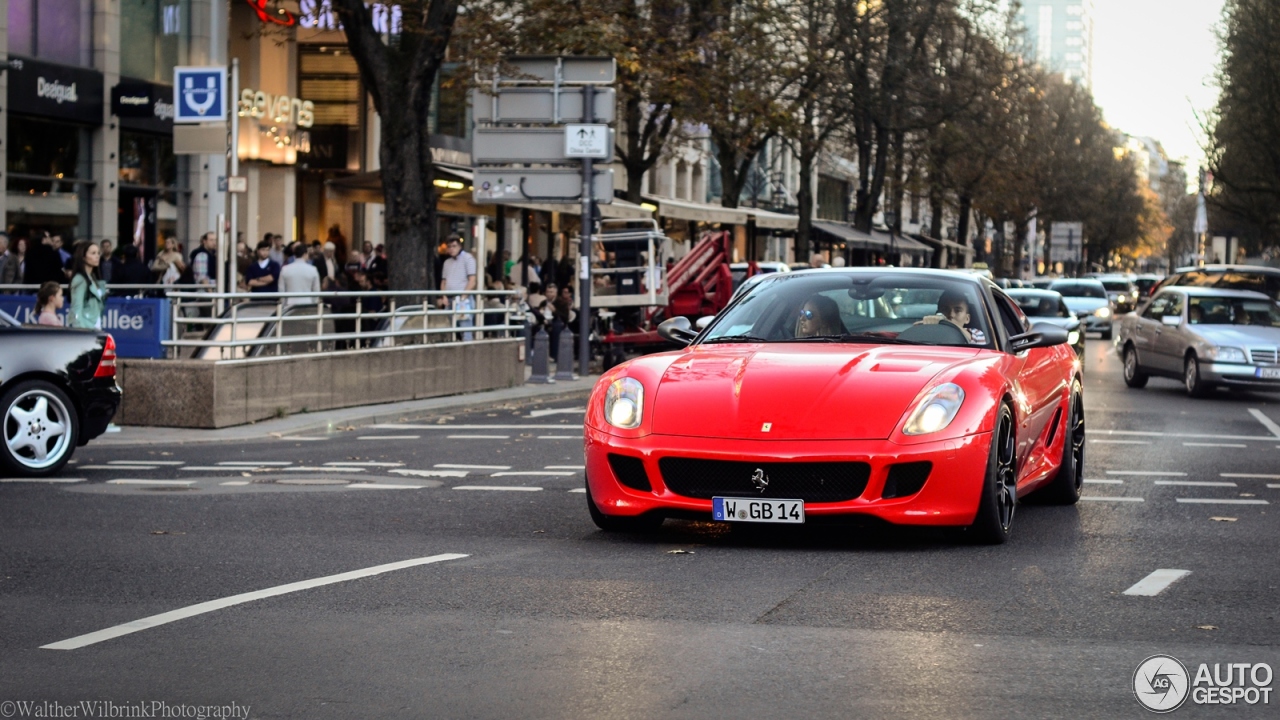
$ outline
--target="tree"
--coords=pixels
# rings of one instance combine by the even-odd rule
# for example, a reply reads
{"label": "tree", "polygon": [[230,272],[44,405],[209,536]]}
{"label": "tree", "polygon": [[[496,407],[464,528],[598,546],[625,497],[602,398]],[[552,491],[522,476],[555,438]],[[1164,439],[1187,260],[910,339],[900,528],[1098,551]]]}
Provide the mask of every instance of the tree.
{"label": "tree", "polygon": [[434,88],[458,12],[458,0],[401,0],[402,18],[398,34],[381,34],[374,25],[373,9],[362,0],[330,0],[341,22],[361,79],[381,119],[379,157],[385,205],[386,243],[390,258],[389,280],[392,290],[435,289],[436,281],[433,258],[437,239],[436,202],[428,122]]}

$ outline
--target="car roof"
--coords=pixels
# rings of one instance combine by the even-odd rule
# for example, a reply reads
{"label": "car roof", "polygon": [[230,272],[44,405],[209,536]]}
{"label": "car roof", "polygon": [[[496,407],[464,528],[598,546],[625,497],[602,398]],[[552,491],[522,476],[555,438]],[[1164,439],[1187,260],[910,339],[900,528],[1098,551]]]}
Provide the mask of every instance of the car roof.
{"label": "car roof", "polygon": [[1003,291],[1012,297],[1016,296],[1029,297],[1052,298],[1063,297],[1056,291],[1040,288],[1010,288]]}
{"label": "car roof", "polygon": [[1255,272],[1265,274],[1271,274],[1280,275],[1280,268],[1258,265],[1214,264],[1216,265],[1206,265],[1202,267],[1194,266],[1187,266],[1176,268],[1172,273],[1184,273],[1196,271],[1217,272]]}
{"label": "car roof", "polygon": [[1096,278],[1059,278],[1052,281],[1050,288],[1054,285],[1071,283],[1094,284],[1102,288],[1102,281]]}
{"label": "car roof", "polygon": [[1191,297],[1229,297],[1247,299],[1258,299],[1273,300],[1268,295],[1256,291],[1229,289],[1225,289],[1197,286],[1181,286],[1175,285],[1160,288],[1160,293],[1168,291],[1181,293]]}
{"label": "car roof", "polygon": [[997,287],[983,276],[962,271],[941,269],[922,268],[886,267],[851,267],[833,268],[806,268],[793,271],[793,274],[841,273],[851,275],[878,274],[901,274],[950,279],[968,282],[978,285],[988,284]]}

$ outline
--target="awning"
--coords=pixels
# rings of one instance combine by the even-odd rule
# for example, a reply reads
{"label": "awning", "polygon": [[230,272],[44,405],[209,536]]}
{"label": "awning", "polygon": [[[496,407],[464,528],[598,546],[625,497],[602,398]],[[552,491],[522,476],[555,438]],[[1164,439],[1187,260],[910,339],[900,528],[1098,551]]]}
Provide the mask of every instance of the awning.
{"label": "awning", "polygon": [[914,237],[937,250],[947,250],[950,255],[960,254],[970,258],[975,254],[975,250],[962,244],[949,240],[932,238],[925,235],[915,235]]}
{"label": "awning", "polygon": [[846,223],[824,220],[815,220],[812,224],[813,229],[837,239],[852,248],[862,249],[885,250],[889,244],[887,235],[882,239],[859,231]]}
{"label": "awning", "polygon": [[653,196],[644,196],[645,201],[658,206],[657,215],[665,218],[698,222],[745,225],[748,218],[748,211],[740,208],[728,208],[718,205],[678,200]]}
{"label": "awning", "polygon": [[744,210],[755,222],[757,228],[767,229],[794,230],[798,229],[799,219],[798,215],[791,215],[759,209],[749,208]]}
{"label": "awning", "polygon": [[906,235],[895,235],[891,237],[889,233],[873,229],[872,235],[884,241],[888,246],[890,252],[896,252],[914,255],[927,255],[934,252],[933,248]]}

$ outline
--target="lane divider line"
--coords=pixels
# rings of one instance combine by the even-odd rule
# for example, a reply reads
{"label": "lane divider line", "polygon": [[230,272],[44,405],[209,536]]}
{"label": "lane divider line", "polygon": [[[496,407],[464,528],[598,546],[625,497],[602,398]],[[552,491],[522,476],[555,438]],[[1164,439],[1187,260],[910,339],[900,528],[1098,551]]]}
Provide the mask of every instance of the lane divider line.
{"label": "lane divider line", "polygon": [[1225,443],[1186,442],[1181,443],[1185,447],[1196,447],[1219,448],[1247,448],[1247,444]]}
{"label": "lane divider line", "polygon": [[1193,433],[1171,433],[1152,431],[1104,430],[1088,430],[1087,436],[1116,436],[1199,439],[1210,440],[1266,441],[1274,441],[1278,436],[1226,435]]}
{"label": "lane divider line", "polygon": [[508,465],[484,465],[462,464],[456,464],[440,463],[434,465],[435,468],[473,470],[508,470],[512,467]]}
{"label": "lane divider line", "polygon": [[546,477],[550,476],[569,477],[577,474],[572,471],[503,471],[491,473],[491,477],[522,476],[533,476]]}
{"label": "lane divider line", "polygon": [[1280,474],[1265,474],[1243,473],[1219,473],[1220,477],[1228,478],[1263,479],[1271,479],[1280,480]]}
{"label": "lane divider line", "polygon": [[467,435],[448,435],[446,439],[458,439],[462,440],[469,439],[509,439],[509,435],[474,434],[469,434]]}
{"label": "lane divider line", "polygon": [[1173,471],[1117,471],[1109,470],[1105,472],[1109,475],[1130,476],[1173,477],[1185,477],[1188,473]]}
{"label": "lane divider line", "polygon": [[409,477],[444,478],[459,478],[468,476],[468,471],[458,470],[428,470],[406,469],[390,469],[388,473]]}
{"label": "lane divider line", "polygon": [[392,440],[416,440],[421,437],[417,435],[385,435],[381,436],[358,436],[356,440],[367,441]]}
{"label": "lane divider line", "polygon": [[365,468],[349,467],[304,466],[299,466],[295,467],[287,467],[281,469],[287,472],[343,472],[350,473],[365,472]]}
{"label": "lane divider line", "polygon": [[1216,504],[1239,505],[1269,505],[1269,501],[1262,499],[1230,499],[1200,498],[1184,498],[1180,497],[1175,500],[1180,503],[1193,504]]}
{"label": "lane divider line", "polygon": [[585,488],[574,488],[576,489],[571,489],[567,492],[572,493],[578,493],[583,494],[587,493]]}
{"label": "lane divider line", "polygon": [[110,465],[145,465],[168,466],[179,466],[186,463],[182,461],[146,460],[113,460],[106,463]]}
{"label": "lane divider line", "polygon": [[230,466],[228,467],[245,466],[253,467],[260,466],[274,466],[281,467],[293,465],[293,462],[283,461],[227,461],[215,463],[220,466]]}
{"label": "lane divider line", "polygon": [[29,483],[52,484],[68,484],[85,482],[85,478],[60,477],[28,477],[26,478],[0,478],[0,483]]}
{"label": "lane divider line", "polygon": [[1153,597],[1159,594],[1174,583],[1189,575],[1191,571],[1179,569],[1157,569],[1135,584],[1124,591],[1124,595],[1134,596]]}
{"label": "lane divider line", "polygon": [[1101,484],[1116,485],[1123,484],[1125,481],[1118,479],[1085,479],[1083,483],[1090,484]]}
{"label": "lane divider line", "polygon": [[1221,487],[1238,487],[1237,483],[1231,482],[1201,481],[1181,481],[1157,480],[1153,482],[1154,485],[1173,486]]}
{"label": "lane divider line", "polygon": [[530,411],[526,417],[535,418],[558,414],[585,414],[585,408],[580,407],[576,408],[556,408],[536,410]]}
{"label": "lane divider line", "polygon": [[251,484],[251,481],[245,480],[239,480],[235,481],[227,481],[218,484],[221,486],[247,486]]}
{"label": "lane divider line", "polygon": [[258,600],[313,588],[377,575],[418,566],[465,558],[466,554],[448,553],[402,561],[287,584],[204,602],[42,646],[40,649],[61,650],[74,650],[136,632],[195,616]]}
{"label": "lane divider line", "polygon": [[106,482],[106,484],[119,485],[163,486],[190,486],[195,484],[196,480],[158,480],[136,479],[114,479]]}
{"label": "lane divider line", "polygon": [[1139,497],[1113,496],[1081,496],[1079,500],[1086,501],[1121,502],[1145,502],[1145,498]]}
{"label": "lane divider line", "polygon": [[1099,439],[1090,438],[1090,443],[1101,444],[1137,445],[1147,445],[1151,444],[1150,441],[1132,440],[1121,440]]}
{"label": "lane divider line", "polygon": [[[585,470],[585,465],[550,465],[545,467],[545,469],[552,470],[573,470],[578,471]],[[1277,479],[1280,479],[1279,475]]]}
{"label": "lane divider line", "polygon": [[1280,425],[1272,420],[1259,409],[1251,408],[1247,411],[1270,432],[1275,437],[1280,439]]}
{"label": "lane divider line", "polygon": [[494,486],[472,485],[462,485],[451,488],[455,490],[482,491],[515,491],[522,492],[543,491],[542,487],[518,486]]}
{"label": "lane divider line", "polygon": [[356,462],[328,462],[324,463],[325,466],[340,467],[403,467],[405,463],[399,462]]}
{"label": "lane divider line", "polygon": [[542,435],[537,437],[538,440],[582,440],[582,436],[556,436]]}
{"label": "lane divider line", "polygon": [[86,470],[109,470],[113,471],[132,470],[146,471],[153,470],[157,470],[159,467],[154,465],[112,464],[106,465],[87,465],[79,466],[79,469]]}
{"label": "lane divider line", "polygon": [[422,489],[428,487],[424,485],[413,485],[382,483],[354,483],[346,487],[353,489]]}

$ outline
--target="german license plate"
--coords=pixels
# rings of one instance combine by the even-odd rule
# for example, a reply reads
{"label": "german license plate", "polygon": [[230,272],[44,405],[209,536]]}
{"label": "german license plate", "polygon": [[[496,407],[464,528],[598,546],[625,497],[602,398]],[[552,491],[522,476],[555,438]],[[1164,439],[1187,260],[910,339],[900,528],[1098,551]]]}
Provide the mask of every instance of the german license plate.
{"label": "german license plate", "polygon": [[1257,377],[1261,379],[1271,379],[1280,380],[1280,368],[1257,368]]}
{"label": "german license plate", "polygon": [[713,497],[713,519],[718,521],[737,522],[788,523],[795,524],[805,523],[804,504],[803,500],[737,498]]}

